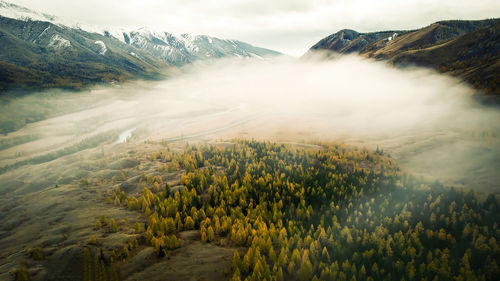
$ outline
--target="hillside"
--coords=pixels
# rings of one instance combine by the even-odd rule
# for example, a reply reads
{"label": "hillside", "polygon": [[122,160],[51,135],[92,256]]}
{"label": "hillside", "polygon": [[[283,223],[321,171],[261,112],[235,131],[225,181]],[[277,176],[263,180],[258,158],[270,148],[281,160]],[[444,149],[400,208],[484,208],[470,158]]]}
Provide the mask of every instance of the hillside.
{"label": "hillside", "polygon": [[[140,151],[135,145],[114,155],[101,158],[98,151],[84,163],[68,159],[51,163],[62,169],[81,169],[82,178],[62,176],[53,170],[48,174],[59,178],[60,185],[49,184],[40,190],[31,189],[10,179],[2,194],[25,194],[22,201],[5,202],[6,229],[0,238],[0,245],[5,251],[0,254],[7,262],[0,266],[0,277],[6,279],[9,272],[19,280],[149,280],[421,280],[498,280],[499,236],[498,225],[500,204],[493,196],[480,200],[475,193],[446,188],[438,183],[427,183],[401,173],[394,160],[378,150],[372,152],[339,144],[295,145],[236,140],[232,142],[191,145],[187,144],[145,144]],[[41,233],[32,241],[21,233]]]}
{"label": "hillside", "polygon": [[368,45],[381,40],[383,41],[385,40],[389,41],[393,38],[404,33],[403,31],[390,31],[367,33],[359,33],[353,30],[348,29],[344,29],[325,38],[321,40],[313,46],[312,45],[311,50],[329,50],[343,54],[347,54],[351,53],[360,52]]}
{"label": "hillside", "polygon": [[477,21],[441,21],[421,29],[409,31],[389,31],[369,33],[360,33],[350,30],[342,30],[321,40],[311,48],[310,52],[321,50],[333,51],[341,54],[358,53],[366,57],[389,61],[399,66],[416,65],[430,67],[442,72],[456,76],[466,81],[477,89],[481,90],[488,94],[500,94],[500,41],[499,37],[500,19]]}
{"label": "hillside", "polygon": [[9,90],[31,90],[45,88],[79,89],[97,83],[121,82],[132,79],[156,79],[161,78],[165,68],[179,66],[199,60],[206,60],[226,57],[249,58],[261,58],[278,55],[278,52],[253,46],[240,41],[220,39],[203,35],[193,36],[186,34],[176,35],[166,32],[158,32],[144,28],[129,30],[91,27],[65,21],[56,17],[36,12],[20,6],[0,1],[0,69],[0,93]]}
{"label": "hillside", "polygon": [[137,50],[100,35],[66,28],[47,22],[28,20],[24,21],[0,17],[0,37],[2,41],[0,56],[0,90],[5,90],[13,87],[18,88],[32,89],[58,87],[63,88],[78,89],[93,83],[117,81],[119,82],[133,78],[154,78],[158,76],[161,67],[166,66],[156,59],[141,52],[139,57],[133,55]]}

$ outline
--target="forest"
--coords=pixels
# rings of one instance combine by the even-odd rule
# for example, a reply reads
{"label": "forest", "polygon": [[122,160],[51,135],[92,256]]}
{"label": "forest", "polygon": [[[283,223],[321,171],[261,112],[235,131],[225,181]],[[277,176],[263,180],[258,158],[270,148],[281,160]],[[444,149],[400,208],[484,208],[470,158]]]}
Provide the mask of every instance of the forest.
{"label": "forest", "polygon": [[[168,257],[172,250],[182,246],[178,238],[181,231],[198,229],[201,241],[235,248],[229,280],[483,280],[500,280],[499,262],[500,256],[499,237],[500,203],[493,195],[480,197],[474,192],[444,186],[438,182],[428,182],[405,173],[391,157],[378,148],[374,152],[339,144],[323,144],[302,146],[252,141],[237,140],[224,145],[188,145],[181,151],[166,149],[150,155],[149,159],[159,167],[156,175],[140,175],[144,190],[139,194],[128,194],[116,188],[107,199],[110,203],[143,213],[147,223],[135,223],[135,237],[118,253],[114,253],[109,264],[110,280],[117,280],[118,276],[112,264],[113,260],[125,260],[130,252],[140,242],[152,246],[159,257]],[[173,188],[163,181],[162,172],[181,170],[181,187]],[[85,249],[85,280],[108,280],[106,276],[93,275],[91,254]],[[104,218],[97,222],[98,227],[115,227]],[[106,271],[104,263],[100,267],[96,252],[95,267]]]}

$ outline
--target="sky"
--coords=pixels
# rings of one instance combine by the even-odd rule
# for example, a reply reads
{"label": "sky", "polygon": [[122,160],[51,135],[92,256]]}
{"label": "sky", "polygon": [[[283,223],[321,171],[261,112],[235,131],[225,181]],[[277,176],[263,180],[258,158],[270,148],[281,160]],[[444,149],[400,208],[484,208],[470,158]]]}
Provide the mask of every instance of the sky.
{"label": "sky", "polygon": [[273,49],[294,56],[299,56],[323,37],[345,28],[353,29],[362,32],[385,30],[395,30],[421,28],[439,20],[452,19],[480,19],[500,17],[500,1],[495,0],[281,0],[107,0],[68,1],[64,0],[6,0],[28,8],[85,24],[98,26],[131,28],[146,27],[176,33],[205,34],[226,39],[235,39],[247,42],[257,46]]}

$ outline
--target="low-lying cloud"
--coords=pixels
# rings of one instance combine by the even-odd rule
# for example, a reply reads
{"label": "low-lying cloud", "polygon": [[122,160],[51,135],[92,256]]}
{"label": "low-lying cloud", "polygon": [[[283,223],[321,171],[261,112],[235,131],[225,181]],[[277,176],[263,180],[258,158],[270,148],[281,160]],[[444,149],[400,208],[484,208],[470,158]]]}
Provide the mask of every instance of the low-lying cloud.
{"label": "low-lying cloud", "polygon": [[[283,58],[268,60],[240,60],[234,59],[200,63],[183,68],[181,72],[162,82],[145,82],[129,83],[118,88],[102,89],[78,95],[75,99],[97,101],[85,106],[86,110],[31,124],[13,135],[38,135],[60,141],[63,146],[66,139],[72,140],[111,130],[126,132],[133,130],[137,143],[145,139],[165,140],[211,140],[238,137],[290,142],[338,141],[374,149],[379,146],[391,154],[410,172],[436,178],[448,184],[473,188],[480,191],[491,190],[500,191],[498,170],[500,137],[500,113],[497,108],[479,105],[473,98],[474,90],[456,79],[422,68],[397,69],[387,64],[352,56],[332,60],[316,59],[302,60]],[[0,152],[2,161],[20,151],[14,147]],[[83,102],[75,102],[81,111]]]}
{"label": "low-lying cloud", "polygon": [[184,75],[159,84],[151,93],[151,98],[161,100],[164,94],[163,87],[169,93],[198,102],[215,104],[229,108],[243,106],[257,113],[279,115],[296,118],[323,118],[341,128],[346,128],[354,133],[361,131],[375,132],[388,131],[405,131],[414,127],[444,126],[472,118],[468,110],[473,103],[471,97],[474,91],[456,80],[425,69],[397,69],[384,63],[378,63],[353,56],[340,58],[332,61],[281,59],[265,61],[224,60],[211,64],[186,67]]}
{"label": "low-lying cloud", "polygon": [[[224,60],[213,63],[193,65],[185,68],[183,75],[155,85],[143,102],[162,107],[172,99],[214,107],[219,112],[225,112],[222,118],[210,117],[197,119],[191,123],[181,123],[173,128],[183,127],[180,134],[197,136],[195,131],[208,132],[228,138],[233,136],[284,141],[340,141],[371,148],[381,146],[391,153],[411,172],[436,178],[453,185],[473,187],[479,190],[500,190],[500,178],[496,172],[500,158],[499,147],[500,125],[492,120],[500,120],[498,109],[479,105],[473,98],[475,91],[457,79],[439,74],[431,70],[419,68],[398,69],[385,63],[349,56],[331,60],[320,58],[307,60],[283,59],[261,61]],[[154,120],[153,131],[170,130],[161,126],[161,118]]]}

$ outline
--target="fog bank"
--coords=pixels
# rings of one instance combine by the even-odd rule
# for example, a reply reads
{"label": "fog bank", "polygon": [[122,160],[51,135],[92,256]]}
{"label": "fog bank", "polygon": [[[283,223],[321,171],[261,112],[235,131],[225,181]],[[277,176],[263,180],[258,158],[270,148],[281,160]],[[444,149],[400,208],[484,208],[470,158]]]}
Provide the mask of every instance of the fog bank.
{"label": "fog bank", "polygon": [[[456,79],[441,75],[429,70],[418,68],[401,70],[386,64],[351,56],[330,60],[317,59],[299,60],[284,58],[269,60],[220,60],[215,62],[195,64],[182,69],[180,74],[158,83],[144,82],[131,83],[115,88],[105,88],[81,94],[68,93],[63,97],[78,105],[78,111],[72,113],[70,108],[61,116],[32,123],[18,131],[2,137],[0,141],[11,138],[37,135],[36,139],[0,150],[0,167],[56,149],[78,143],[93,136],[116,131],[116,139],[112,145],[118,145],[125,140],[139,144],[145,139],[174,141],[183,140],[213,141],[218,139],[251,138],[287,142],[307,142],[338,141],[374,149],[379,146],[396,158],[407,171],[427,177],[436,178],[448,184],[480,190],[500,191],[500,177],[497,173],[500,161],[499,145],[500,127],[500,113],[497,108],[481,106],[472,99],[474,91]],[[4,108],[20,108],[25,100],[21,99]],[[40,104],[60,102],[58,97]]]}

